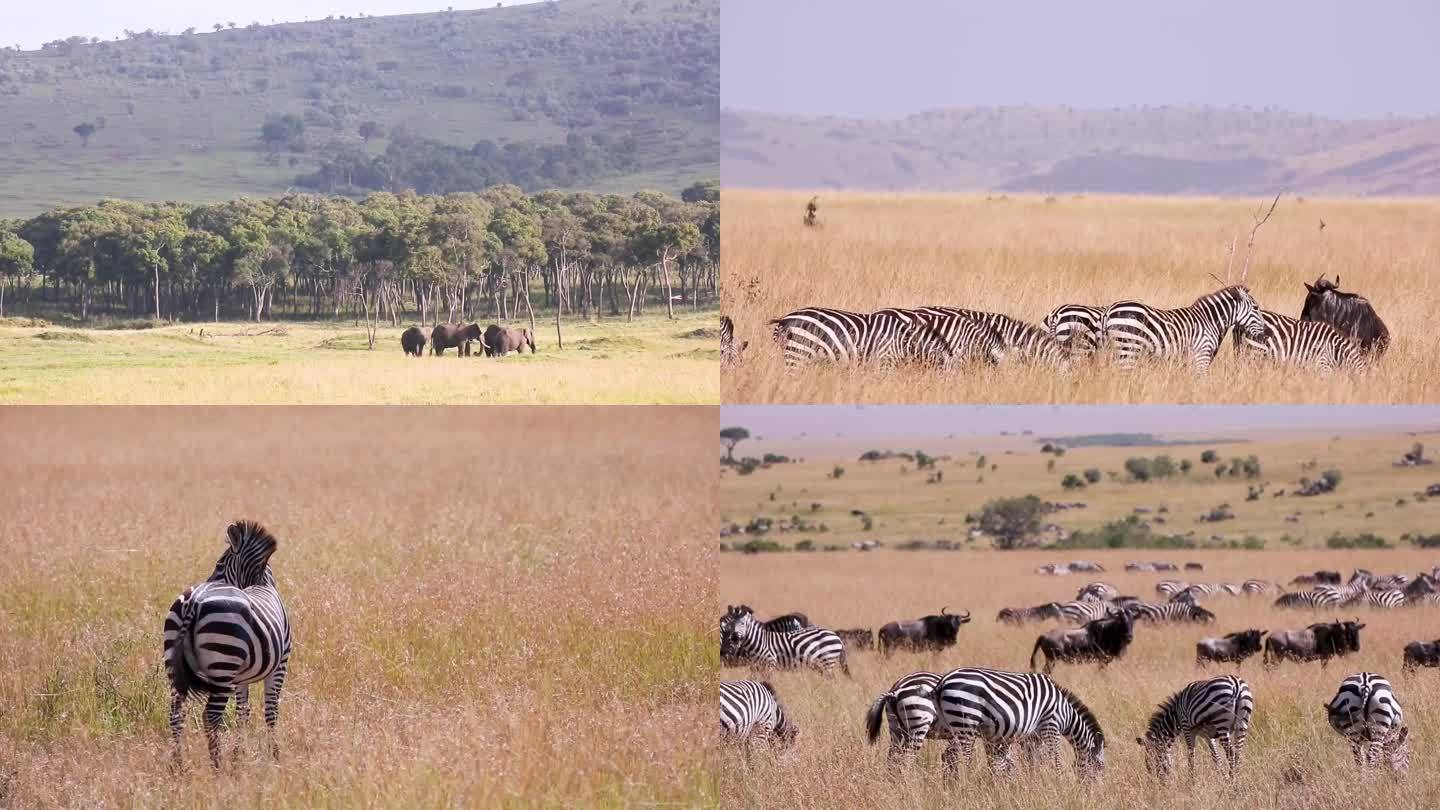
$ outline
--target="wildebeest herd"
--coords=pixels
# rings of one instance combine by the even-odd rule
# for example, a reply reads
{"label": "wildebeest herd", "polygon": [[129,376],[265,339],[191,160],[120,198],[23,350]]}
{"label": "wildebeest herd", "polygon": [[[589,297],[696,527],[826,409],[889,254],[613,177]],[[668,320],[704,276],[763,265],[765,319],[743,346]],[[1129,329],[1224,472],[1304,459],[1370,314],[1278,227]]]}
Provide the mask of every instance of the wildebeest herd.
{"label": "wildebeest herd", "polygon": [[[428,340],[432,356],[442,356],[447,348],[455,348],[458,356],[471,356],[471,343],[479,343],[484,356],[504,356],[512,351],[522,352],[527,346],[532,354],[536,351],[534,336],[530,329],[521,327],[503,327],[495,323],[482,330],[478,323],[464,324],[438,324],[434,327]],[[424,357],[427,339],[422,329],[413,325],[401,334],[401,344],[406,356]]]}
{"label": "wildebeest herd", "polygon": [[[1165,309],[1129,299],[1105,305],[1065,304],[1052,309],[1039,326],[1002,313],[938,306],[856,312],[820,307],[799,308],[771,321],[773,338],[782,350],[787,369],[814,362],[889,366],[908,364],[945,368],[972,362],[988,364],[1039,363],[1066,370],[1076,361],[1104,357],[1130,369],[1143,357],[1152,357],[1184,362],[1201,375],[1207,371],[1229,332],[1237,354],[1266,357],[1281,363],[1329,371],[1367,368],[1389,345],[1389,331],[1366,298],[1343,290],[1322,275],[1315,284],[1305,284],[1306,294],[1299,320],[1261,308],[1245,284],[1227,285],[1178,309]],[[722,365],[738,363],[746,343],[737,341],[730,319],[722,318]]]}
{"label": "wildebeest herd", "polygon": [[[1097,777],[1105,767],[1105,737],[1097,717],[1079,697],[1049,677],[1056,664],[1096,664],[1102,668],[1123,660],[1139,625],[1181,622],[1215,624],[1218,614],[1198,604],[1201,600],[1278,596],[1275,606],[1334,610],[1355,606],[1378,608],[1440,604],[1439,568],[1425,573],[1380,575],[1358,568],[1342,586],[1338,571],[1300,574],[1289,584],[1314,587],[1289,593],[1279,584],[1253,578],[1242,583],[1191,583],[1166,578],[1155,585],[1156,601],[1125,595],[1108,582],[1089,582],[1070,600],[999,610],[997,622],[1013,625],[1053,619],[1062,625],[1039,635],[1030,651],[1030,673],[966,667],[950,671],[905,673],[864,712],[863,724],[870,742],[877,742],[882,726],[889,726],[891,761],[913,759],[928,739],[945,743],[942,760],[949,771],[971,758],[976,741],[984,744],[992,770],[1003,775],[1015,766],[1011,748],[1018,743],[1025,761],[1045,760],[1058,769],[1060,741],[1067,740],[1075,750],[1078,773]],[[849,675],[848,651],[870,649],[874,638],[885,660],[899,650],[947,651],[957,647],[970,612],[937,614],[889,622],[874,632],[864,627],[835,632],[813,625],[804,613],[792,613],[762,622],[748,605],[729,606],[719,624],[722,663],[754,670],[809,669]],[[1148,771],[1164,780],[1173,770],[1172,749],[1182,739],[1187,746],[1193,773],[1195,741],[1204,738],[1217,767],[1232,777],[1239,766],[1256,701],[1248,682],[1235,675],[1219,675],[1184,685],[1156,709],[1136,743],[1143,747]],[[1410,763],[1410,734],[1392,684],[1374,672],[1360,672],[1343,679],[1326,709],[1327,724],[1348,742],[1357,765],[1365,770],[1383,764],[1402,776]],[[1266,670],[1291,662],[1328,662],[1359,652],[1364,623],[1358,618],[1315,622],[1299,629],[1241,629],[1197,642],[1195,666],[1238,665],[1259,654]],[[788,745],[801,730],[769,681],[722,681],[721,720],[723,734],[749,751],[751,740],[766,739]],[[1407,674],[1419,667],[1440,667],[1439,639],[1406,644],[1400,662]]]}

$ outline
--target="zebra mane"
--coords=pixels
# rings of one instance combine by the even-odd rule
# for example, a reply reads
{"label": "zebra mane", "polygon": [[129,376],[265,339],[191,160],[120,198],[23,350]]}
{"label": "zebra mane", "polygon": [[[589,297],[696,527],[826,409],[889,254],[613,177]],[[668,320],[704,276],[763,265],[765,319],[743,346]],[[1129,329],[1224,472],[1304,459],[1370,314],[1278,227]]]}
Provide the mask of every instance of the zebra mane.
{"label": "zebra mane", "polygon": [[215,570],[210,579],[214,581],[222,581],[239,588],[245,588],[265,584],[274,585],[274,580],[268,564],[269,559],[279,545],[277,539],[258,522],[249,520],[237,520],[227,527],[227,546],[217,562]]}
{"label": "zebra mane", "polygon": [[1098,744],[1103,745],[1105,741],[1104,733],[1094,713],[1073,693],[1059,684],[1054,684],[1059,693],[1063,696],[1088,728],[1092,731]]}
{"label": "zebra mane", "polygon": [[1251,293],[1247,285],[1239,284],[1237,285],[1230,285],[1201,296],[1195,300],[1194,304],[1199,304],[1206,301],[1224,300],[1233,300],[1237,291],[1242,291],[1247,294]]}
{"label": "zebra mane", "polygon": [[1168,743],[1173,740],[1176,735],[1166,730],[1165,718],[1173,711],[1183,691],[1181,690],[1167,697],[1152,714],[1147,724],[1146,738]]}

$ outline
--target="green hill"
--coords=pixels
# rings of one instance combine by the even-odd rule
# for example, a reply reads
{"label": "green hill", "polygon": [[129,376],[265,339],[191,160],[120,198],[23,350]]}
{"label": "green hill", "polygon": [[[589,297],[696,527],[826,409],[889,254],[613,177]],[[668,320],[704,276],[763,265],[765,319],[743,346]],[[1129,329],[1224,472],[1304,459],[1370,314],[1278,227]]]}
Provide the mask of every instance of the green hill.
{"label": "green hill", "polygon": [[[645,188],[675,192],[697,179],[718,175],[719,0],[569,0],[505,8],[236,27],[217,18],[221,30],[170,35],[140,31],[121,41],[95,42],[77,36],[33,51],[0,50],[0,214],[22,216],[59,204],[90,203],[102,197],[207,201],[304,189],[357,194],[375,190],[458,191],[509,181],[529,190],[554,187],[624,193]],[[84,140],[76,130],[84,123],[94,128]]]}

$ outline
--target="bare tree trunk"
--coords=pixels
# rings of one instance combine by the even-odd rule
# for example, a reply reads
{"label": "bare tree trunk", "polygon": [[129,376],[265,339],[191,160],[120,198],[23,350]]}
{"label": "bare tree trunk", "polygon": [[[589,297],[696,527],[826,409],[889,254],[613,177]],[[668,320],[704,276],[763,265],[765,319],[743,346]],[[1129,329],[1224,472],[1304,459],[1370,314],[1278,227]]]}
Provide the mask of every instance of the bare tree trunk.
{"label": "bare tree trunk", "polygon": [[666,296],[667,316],[670,321],[675,319],[673,307],[673,295],[668,268],[669,256],[669,251],[666,249],[662,251],[661,260],[661,267],[665,284]]}
{"label": "bare tree trunk", "polygon": [[[529,276],[529,269],[527,268],[525,272],[525,278],[524,287],[525,295],[524,299],[529,318],[530,329],[533,336],[535,332],[536,326],[535,314],[531,302]],[[563,348],[563,341],[559,341],[560,348]],[[558,339],[558,329],[557,331],[557,341]]]}

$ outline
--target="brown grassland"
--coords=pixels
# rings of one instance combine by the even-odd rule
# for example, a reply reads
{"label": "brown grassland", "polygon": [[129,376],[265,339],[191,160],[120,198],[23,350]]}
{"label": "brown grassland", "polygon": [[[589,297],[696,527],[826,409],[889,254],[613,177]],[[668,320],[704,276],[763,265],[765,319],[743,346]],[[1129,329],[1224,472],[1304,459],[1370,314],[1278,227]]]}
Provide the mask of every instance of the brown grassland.
{"label": "brown grassland", "polygon": [[1099,402],[1236,403],[1266,402],[1387,403],[1434,401],[1440,394],[1440,335],[1428,327],[1430,302],[1439,296],[1440,202],[1429,200],[1351,200],[1282,198],[1274,216],[1257,234],[1248,282],[1260,306],[1297,318],[1306,293],[1301,285],[1325,273],[1369,298],[1392,331],[1392,348],[1369,373],[1322,376],[1316,371],[1237,361],[1228,342],[1203,381],[1184,368],[1157,365],[1129,374],[1104,363],[1054,375],[1016,365],[939,374],[910,368],[891,371],[818,368],[787,375],[767,322],[801,306],[824,306],[866,311],[887,307],[946,305],[1001,312],[1038,324],[1053,307],[1066,303],[1101,305],[1128,297],[1166,308],[1182,307],[1220,286],[1209,274],[1225,277],[1230,240],[1239,235],[1233,271],[1238,278],[1257,199],[1000,196],[821,192],[819,229],[800,224],[808,193],[725,190],[722,259],[723,309],[750,347],[741,364],[723,374],[722,401],[733,403]]}
{"label": "brown grassland", "polygon": [[[499,406],[432,413],[395,408],[6,409],[0,416],[0,517],[0,807],[436,807],[715,804],[718,790],[709,738],[682,732],[714,723],[717,659],[710,608],[716,598],[715,552],[694,540],[713,527],[712,408],[542,409]],[[225,734],[236,755],[216,774],[209,766],[195,702],[186,725],[186,769],[172,774],[160,637],[164,611],[181,589],[208,576],[221,549],[224,525],[240,516],[261,520],[281,541],[273,566],[295,628],[295,648],[281,708],[278,764],[268,758],[258,708],[248,727]]]}
{"label": "brown grassland", "polygon": [[[1206,675],[1194,663],[1194,643],[1200,638],[1248,628],[1299,628],[1330,615],[1277,611],[1265,597],[1213,598],[1205,603],[1219,615],[1214,626],[1139,626],[1126,657],[1107,668],[1058,665],[1053,676],[1094,710],[1106,735],[1106,771],[1099,783],[1083,784],[1074,776],[1071,747],[1062,745],[1062,774],[1043,767],[998,781],[978,759],[953,780],[944,778],[939,760],[940,743],[930,742],[918,765],[895,774],[886,763],[885,731],[878,745],[867,745],[863,718],[872,701],[904,673],[976,666],[1025,671],[1036,636],[1049,625],[1001,626],[994,621],[998,609],[1072,597],[1088,581],[1103,578],[1126,592],[1149,597],[1162,574],[1126,574],[1122,562],[1135,557],[1201,561],[1207,570],[1192,581],[1239,581],[1252,576],[1284,581],[1321,566],[1346,571],[1358,565],[1385,572],[1427,570],[1440,560],[1434,551],[1131,552],[1109,551],[1057,556],[1054,552],[910,553],[881,550],[872,553],[721,555],[720,605],[747,602],[764,616],[801,609],[823,627],[878,627],[886,621],[936,612],[970,610],[974,620],[961,629],[957,648],[941,653],[898,653],[888,660],[874,651],[850,655],[851,677],[799,672],[754,673],[744,668],[722,668],[722,679],[766,677],[801,727],[796,746],[780,753],[757,747],[748,765],[737,751],[721,759],[721,804],[738,807],[1193,808],[1200,807],[1431,808],[1440,787],[1435,751],[1440,744],[1440,677],[1434,669],[1403,676],[1400,649],[1409,641],[1440,636],[1440,617],[1434,610],[1358,611],[1365,623],[1360,652],[1330,666],[1287,664],[1267,672],[1256,657],[1238,669],[1254,690],[1256,709],[1240,778],[1232,787],[1217,775],[1201,742],[1193,784],[1179,753],[1179,778],[1163,789],[1147,775],[1136,739],[1158,702],[1188,682]],[[1347,745],[1328,727],[1322,707],[1345,676],[1366,669],[1391,678],[1412,730],[1413,764],[1407,781],[1397,785],[1385,771],[1359,786]],[[1036,564],[1078,556],[1099,560],[1109,571],[1105,574],[1047,578],[1031,573]],[[1287,784],[1282,777],[1287,768],[1298,770],[1302,784]],[[1210,676],[1235,668],[1211,666]]]}

